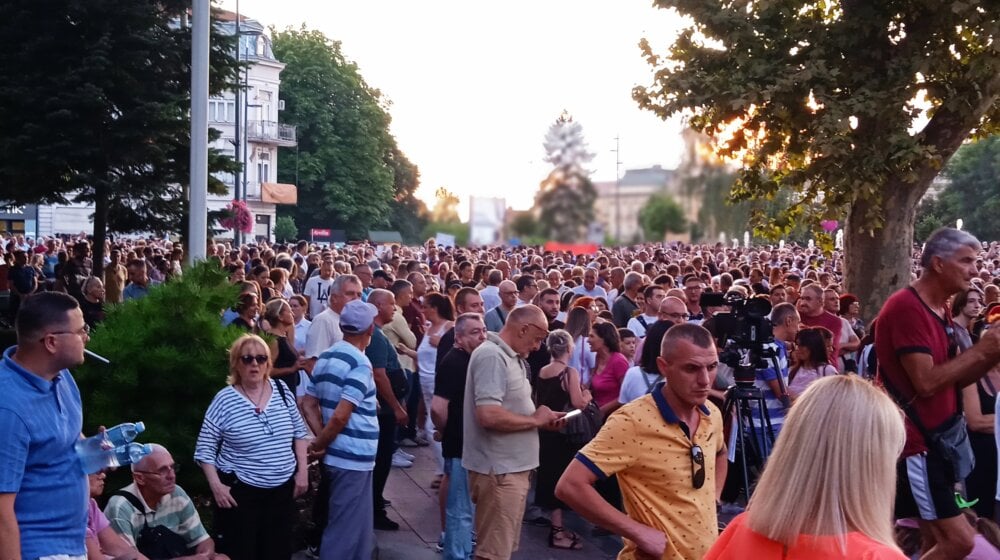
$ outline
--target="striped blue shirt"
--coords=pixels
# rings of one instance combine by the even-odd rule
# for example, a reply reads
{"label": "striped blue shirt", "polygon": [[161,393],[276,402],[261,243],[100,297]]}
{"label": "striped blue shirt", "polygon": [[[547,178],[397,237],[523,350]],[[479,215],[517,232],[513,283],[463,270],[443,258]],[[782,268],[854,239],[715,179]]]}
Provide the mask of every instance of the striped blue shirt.
{"label": "striped blue shirt", "polygon": [[274,381],[269,379],[272,391],[271,397],[261,413],[257,414],[255,405],[230,385],[218,392],[207,410],[197,441],[194,459],[200,463],[214,465],[220,472],[235,473],[241,482],[259,488],[273,488],[287,482],[295,472],[296,460],[293,449],[293,439],[305,439],[307,432],[297,407],[294,394],[286,389],[284,401]]}
{"label": "striped blue shirt", "polygon": [[[769,368],[756,370],[755,386],[761,390],[775,437],[777,437],[786,415],[786,411],[779,398],[775,395],[768,382],[778,379],[778,375],[772,364]],[[783,342],[778,340],[770,345],[775,351],[783,385],[787,390],[788,382],[788,359],[787,350]],[[762,419],[759,410],[753,406],[751,410],[755,426],[763,426]],[[771,364],[770,357],[767,362]]]}
{"label": "striped blue shirt", "polygon": [[377,418],[376,388],[371,363],[364,353],[348,342],[341,340],[321,354],[313,370],[312,386],[307,388],[307,394],[319,399],[324,425],[328,424],[334,411],[343,399],[355,405],[346,425],[327,448],[324,463],[329,466],[354,471],[373,471],[378,443],[379,429]]}

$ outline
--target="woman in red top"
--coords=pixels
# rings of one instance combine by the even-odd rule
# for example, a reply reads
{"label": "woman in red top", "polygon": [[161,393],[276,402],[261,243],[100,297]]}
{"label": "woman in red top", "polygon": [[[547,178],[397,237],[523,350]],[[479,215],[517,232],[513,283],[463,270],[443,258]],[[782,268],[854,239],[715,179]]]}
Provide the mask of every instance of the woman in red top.
{"label": "woman in red top", "polygon": [[598,323],[593,326],[589,339],[590,349],[596,353],[596,363],[591,381],[591,391],[596,402],[605,417],[619,407],[618,397],[625,374],[629,367],[628,359],[620,352],[620,341],[617,329],[612,323]]}
{"label": "woman in red top", "polygon": [[706,559],[742,558],[796,560],[853,559],[906,559],[893,540],[892,518],[895,495],[896,460],[902,451],[905,439],[903,420],[899,410],[885,393],[857,376],[827,376],[812,383],[795,403],[786,419],[775,447],[745,512],[734,519],[707,554]]}

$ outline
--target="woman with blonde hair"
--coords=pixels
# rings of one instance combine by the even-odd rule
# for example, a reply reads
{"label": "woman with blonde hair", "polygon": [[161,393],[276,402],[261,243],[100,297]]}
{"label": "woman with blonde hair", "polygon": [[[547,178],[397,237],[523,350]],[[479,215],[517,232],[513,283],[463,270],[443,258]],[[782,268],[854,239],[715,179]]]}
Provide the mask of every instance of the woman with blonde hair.
{"label": "woman with blonde hair", "polygon": [[873,559],[905,559],[894,541],[892,522],[896,483],[896,461],[902,451],[905,437],[902,413],[885,393],[861,378],[837,375],[823,378],[812,383],[795,403],[785,421],[779,438],[745,512],[734,519],[707,554],[706,559],[746,558]]}
{"label": "woman with blonde hair", "polygon": [[308,466],[305,440],[307,433],[293,394],[270,378],[272,355],[264,339],[252,334],[239,336],[230,348],[228,386],[218,392],[209,406],[197,439],[195,457],[206,477],[215,501],[215,528],[220,537],[216,541],[220,551],[234,559],[288,560],[292,552],[293,523],[296,518],[294,500],[308,489]]}

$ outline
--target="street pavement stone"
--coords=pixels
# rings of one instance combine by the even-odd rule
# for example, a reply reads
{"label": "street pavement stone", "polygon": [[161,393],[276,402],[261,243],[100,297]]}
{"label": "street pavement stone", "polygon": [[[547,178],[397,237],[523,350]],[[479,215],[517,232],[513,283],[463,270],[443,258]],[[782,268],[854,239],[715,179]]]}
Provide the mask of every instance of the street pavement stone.
{"label": "street pavement stone", "polygon": [[[435,477],[437,466],[430,447],[405,449],[416,457],[413,466],[407,469],[393,468],[386,486],[385,497],[392,502],[388,513],[389,517],[400,524],[400,531],[376,531],[377,550],[373,558],[380,560],[436,560],[442,557],[434,548],[440,536],[441,528],[437,490],[430,488]],[[517,560],[607,560],[614,559],[621,548],[621,540],[616,537],[595,537],[590,534],[592,525],[570,511],[564,514],[566,527],[581,534],[583,549],[576,551],[559,550],[548,547],[548,528],[523,524],[519,549],[512,557]],[[293,560],[308,560],[302,551],[293,556]]]}

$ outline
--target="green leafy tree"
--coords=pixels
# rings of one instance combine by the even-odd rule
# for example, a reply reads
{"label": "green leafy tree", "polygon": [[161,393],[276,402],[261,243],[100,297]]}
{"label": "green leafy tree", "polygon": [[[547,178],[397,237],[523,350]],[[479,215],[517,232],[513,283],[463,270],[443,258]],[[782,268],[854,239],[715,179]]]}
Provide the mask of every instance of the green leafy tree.
{"label": "green leafy tree", "polygon": [[274,231],[276,239],[280,241],[294,241],[299,238],[298,229],[292,216],[278,216],[275,223],[275,227]]}
{"label": "green leafy tree", "polygon": [[415,193],[419,186],[419,171],[416,165],[412,163],[398,147],[394,146],[387,156],[389,163],[393,170],[394,182],[394,195],[390,205],[390,212],[389,223],[391,228],[399,231],[405,243],[414,244],[419,244],[423,241],[420,236],[428,221],[428,211],[425,203],[416,197]]}
{"label": "green leafy tree", "polygon": [[[0,199],[18,203],[66,203],[70,201],[94,204],[94,267],[100,271],[106,231],[176,231],[187,212],[185,191],[188,180],[190,135],[190,82],[191,34],[186,24],[189,4],[183,1],[113,0],[71,1],[58,5],[27,0],[7,1],[0,23],[0,101]],[[235,41],[216,32],[212,38],[210,92],[219,93],[236,79]],[[233,171],[235,162],[211,149],[210,171]],[[214,177],[209,180],[211,190],[225,193],[225,186]]]}
{"label": "green leafy tree", "polygon": [[273,31],[273,48],[276,58],[287,64],[282,73],[282,97],[287,104],[283,116],[287,123],[297,126],[298,148],[294,149],[282,148],[284,157],[298,157],[297,169],[289,166],[279,168],[279,181],[298,182],[299,202],[292,212],[301,227],[335,227],[345,229],[349,238],[364,238],[370,229],[379,229],[389,223],[392,203],[399,190],[393,174],[399,167],[394,164],[396,144],[389,131],[388,103],[379,90],[366,84],[357,66],[343,55],[340,42],[331,40],[322,33],[302,28]]}
{"label": "green leafy tree", "polygon": [[682,207],[668,194],[661,193],[652,195],[639,213],[638,219],[648,240],[662,240],[667,232],[676,233],[681,233],[687,230],[688,224]]}
{"label": "green leafy tree", "polygon": [[535,205],[539,210],[539,222],[542,232],[550,238],[562,242],[576,241],[584,238],[588,227],[594,219],[594,205],[597,195],[585,165],[593,159],[593,154],[588,152],[581,125],[564,111],[548,130],[543,144],[546,151],[545,160],[555,168],[541,184],[535,199]]}
{"label": "green leafy tree", "polygon": [[216,393],[224,387],[229,368],[227,351],[231,343],[242,333],[237,327],[224,328],[220,321],[221,311],[235,303],[238,289],[228,282],[224,271],[209,261],[186,270],[182,278],[153,288],[145,298],[110,306],[106,320],[93,332],[88,348],[111,360],[111,366],[89,360],[74,371],[85,405],[85,433],[92,435],[100,424],[109,427],[125,421],[143,420],[148,428],[139,440],[161,443],[169,449],[177,461],[187,467],[179,476],[179,483],[189,491],[207,489],[204,478],[191,460],[197,436],[207,407]]}
{"label": "green leafy tree", "polygon": [[1000,240],[1000,221],[996,220],[1000,213],[1000,136],[994,136],[962,146],[949,163],[944,172],[947,184],[937,197],[923,201],[919,208],[915,237],[922,242],[935,228],[945,226],[954,227],[957,219],[963,219],[965,229],[984,240]]}
{"label": "green leafy tree", "polygon": [[[784,188],[793,194],[788,207],[772,219],[755,210],[757,232],[774,238],[788,231],[797,220],[815,227],[821,219],[847,217],[845,235],[847,291],[860,295],[864,309],[878,309],[888,294],[908,283],[914,223],[918,202],[942,167],[969,135],[983,136],[997,131],[1000,120],[1000,50],[995,6],[968,1],[924,2],[871,2],[859,0],[807,3],[792,1],[716,3],[691,0],[656,0],[654,5],[674,10],[687,21],[667,53],[658,52],[645,40],[640,47],[656,73],[653,83],[632,92],[639,105],[664,118],[679,114],[689,115],[689,126],[716,139],[720,155],[740,159],[744,165],[733,193],[735,199],[771,199]],[[926,106],[928,121],[919,121]]]}

